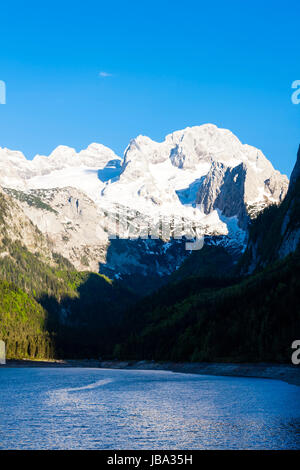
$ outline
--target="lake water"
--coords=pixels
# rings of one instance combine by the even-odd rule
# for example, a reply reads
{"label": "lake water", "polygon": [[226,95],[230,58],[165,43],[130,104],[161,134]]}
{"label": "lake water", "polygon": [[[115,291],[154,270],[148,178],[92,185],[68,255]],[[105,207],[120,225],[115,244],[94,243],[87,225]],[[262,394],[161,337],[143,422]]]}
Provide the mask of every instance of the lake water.
{"label": "lake water", "polygon": [[0,368],[0,449],[300,449],[300,388],[280,381],[261,379],[205,376],[158,371],[147,371],[65,368]]}

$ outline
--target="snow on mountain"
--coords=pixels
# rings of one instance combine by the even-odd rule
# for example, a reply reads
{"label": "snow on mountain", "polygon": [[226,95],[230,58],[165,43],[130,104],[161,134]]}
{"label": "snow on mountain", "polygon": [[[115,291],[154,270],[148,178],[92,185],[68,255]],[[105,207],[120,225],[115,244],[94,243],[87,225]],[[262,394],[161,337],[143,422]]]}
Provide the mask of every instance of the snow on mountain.
{"label": "snow on mountain", "polygon": [[261,209],[268,204],[281,201],[286,193],[288,185],[288,178],[276,171],[260,150],[248,145],[244,145],[230,131],[218,128],[214,125],[208,124],[177,131],[167,136],[163,142],[157,143],[146,137],[140,136],[132,140],[126,150],[121,174],[118,180],[105,186],[102,192],[103,198],[112,201],[122,201],[131,207],[152,213],[154,217],[159,213],[187,214],[186,204],[199,205],[198,219],[218,209],[227,217],[238,216],[241,227],[246,227],[247,206],[256,206]]}
{"label": "snow on mountain", "polygon": [[27,160],[21,152],[15,151],[10,150],[6,148],[0,148],[0,184],[3,186],[9,186],[13,187],[24,186],[26,179],[32,175],[31,170],[31,162]]}
{"label": "snow on mountain", "polygon": [[32,167],[37,175],[47,175],[53,171],[57,171],[69,168],[79,167],[84,168],[103,168],[110,160],[119,159],[113,151],[106,147],[100,144],[93,143],[87,147],[87,149],[83,150],[78,153],[76,153],[75,149],[65,146],[58,146],[48,157],[40,155],[35,156],[32,162]]}
{"label": "snow on mountain", "polygon": [[98,174],[98,170],[102,170],[106,167],[120,169],[121,159],[112,150],[100,144],[93,143],[83,150],[78,153],[72,148],[65,146],[59,146],[48,156],[36,155],[32,161],[27,160],[21,152],[12,151],[5,148],[0,148],[0,168],[1,172],[0,181],[0,185],[10,187],[24,189],[61,187],[72,186],[87,192],[95,199],[103,187],[103,183]]}
{"label": "snow on mountain", "polygon": [[[94,267],[96,253],[101,252],[99,262],[103,260],[105,248],[108,244],[108,233],[113,233],[118,219],[118,228],[123,238],[131,237],[140,224],[147,226],[167,221],[173,227],[180,224],[183,218],[188,222],[189,229],[182,228],[181,235],[191,234],[195,236],[204,235],[225,237],[238,245],[243,244],[249,214],[255,214],[268,204],[280,202],[285,196],[288,186],[288,178],[276,171],[260,150],[241,143],[237,137],[228,130],[219,128],[210,123],[181,130],[168,134],[163,142],[156,142],[145,136],[139,136],[130,142],[122,159],[106,146],[94,143],[77,153],[75,149],[60,145],[47,157],[39,154],[31,161],[26,160],[22,153],[0,148],[0,186],[18,189],[31,194],[43,190],[61,189],[60,194],[49,200],[49,205],[54,204],[57,215],[53,228],[45,222],[45,216],[41,217],[27,203],[26,214],[45,232],[54,235],[55,241],[59,239],[58,231],[66,237],[64,219],[69,206],[67,193],[73,188],[71,197],[75,200],[84,200],[84,215],[73,217],[77,235],[68,239],[68,251],[72,253],[72,242],[74,246],[72,261],[76,266],[76,251],[80,243],[80,238],[88,237],[89,252],[94,258],[89,267]],[[98,234],[87,237],[86,230],[81,230],[80,224],[85,224]],[[99,228],[87,223],[87,217],[97,217]],[[130,223],[127,227],[119,223],[129,214]],[[77,266],[82,267],[82,256],[83,250],[79,250]],[[92,212],[88,210],[89,202],[83,195],[91,200]],[[44,201],[47,196],[47,191],[42,193]],[[138,222],[134,218],[138,213]],[[82,238],[82,246],[86,245]],[[61,244],[61,252],[65,247]]]}

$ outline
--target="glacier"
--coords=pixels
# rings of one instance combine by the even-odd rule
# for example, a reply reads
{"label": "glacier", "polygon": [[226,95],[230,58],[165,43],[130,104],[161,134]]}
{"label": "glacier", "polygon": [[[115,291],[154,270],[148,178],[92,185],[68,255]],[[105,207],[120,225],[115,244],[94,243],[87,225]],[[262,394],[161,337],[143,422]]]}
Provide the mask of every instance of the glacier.
{"label": "glacier", "polygon": [[[211,243],[218,243],[242,251],[245,245],[248,221],[269,204],[278,204],[283,200],[288,188],[288,178],[277,171],[259,149],[241,142],[231,131],[219,128],[213,124],[204,124],[173,132],[161,142],[156,142],[143,135],[131,140],[122,158],[103,144],[94,143],[79,152],[72,148],[60,145],[49,156],[37,155],[30,161],[20,152],[0,147],[0,185],[5,191],[13,190],[19,195],[18,202],[26,214],[41,231],[52,238],[59,252],[70,259],[77,269],[99,270],[101,265],[107,265],[107,252],[111,244],[110,236],[119,235],[122,239],[133,238],[134,233],[139,233],[137,224],[147,227],[167,223],[175,230],[185,220],[189,228],[180,230],[181,236],[191,238],[202,235]],[[53,208],[53,212],[28,204],[24,194],[36,196]],[[122,276],[122,269],[117,264],[115,253],[110,256],[114,260],[115,276]],[[127,255],[127,265],[136,265],[131,247]],[[158,273],[170,271],[166,266],[162,267],[159,260],[155,259]],[[137,244],[138,250],[147,249],[148,263],[151,263],[151,254],[145,244]],[[126,214],[127,225],[118,224],[119,233],[115,233],[117,220],[124,219]],[[173,269],[182,261],[183,255],[181,249],[179,259],[172,259]],[[164,243],[171,243],[174,235],[172,230],[169,237],[161,237]],[[171,250],[159,247],[160,258]]]}

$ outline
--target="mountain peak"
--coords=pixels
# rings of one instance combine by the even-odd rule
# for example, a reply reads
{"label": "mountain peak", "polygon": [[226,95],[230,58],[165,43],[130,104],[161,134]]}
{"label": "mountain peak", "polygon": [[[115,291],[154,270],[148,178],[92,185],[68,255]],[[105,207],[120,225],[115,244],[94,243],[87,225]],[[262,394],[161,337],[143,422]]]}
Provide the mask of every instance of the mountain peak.
{"label": "mountain peak", "polygon": [[80,151],[79,154],[79,155],[84,154],[88,154],[86,153],[93,154],[105,154],[103,153],[112,154],[118,158],[110,148],[100,143],[92,142],[94,143],[89,144],[87,148]]}
{"label": "mountain peak", "polygon": [[[246,220],[245,211],[247,205],[262,206],[281,201],[286,192],[287,178],[274,170],[271,164],[259,149],[242,143],[232,132],[210,123],[185,128],[167,135],[162,142],[157,142],[144,135],[140,135],[131,140],[125,152],[122,168],[117,164],[106,166],[110,162],[122,161],[112,150],[99,143],[92,143],[86,148],[77,153],[75,149],[64,145],[59,146],[48,156],[36,156],[32,162],[24,160],[22,164],[10,159],[4,158],[0,182],[6,187],[49,188],[70,186],[84,191],[98,204],[114,205],[121,202],[128,207],[156,216],[162,211],[182,214],[187,212],[186,204],[201,204],[204,209],[200,217],[208,215],[213,211],[220,210],[227,216],[241,216]],[[6,163],[8,159],[10,166]]]}
{"label": "mountain peak", "polygon": [[11,159],[9,160],[14,160],[18,161],[19,160],[26,161],[26,157],[24,155],[21,151],[12,150],[5,147],[3,148],[0,147],[0,158],[1,156],[3,157]]}
{"label": "mountain peak", "polygon": [[52,159],[69,157],[72,156],[76,155],[76,150],[73,148],[63,145],[59,145],[52,151],[48,158]]}

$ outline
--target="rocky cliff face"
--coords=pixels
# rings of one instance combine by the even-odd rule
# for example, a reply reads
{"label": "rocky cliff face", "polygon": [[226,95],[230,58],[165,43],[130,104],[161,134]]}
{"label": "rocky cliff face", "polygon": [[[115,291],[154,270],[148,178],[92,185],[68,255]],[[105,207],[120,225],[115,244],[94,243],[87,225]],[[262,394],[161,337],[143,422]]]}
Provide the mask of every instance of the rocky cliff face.
{"label": "rocky cliff face", "polygon": [[286,202],[285,213],[281,227],[280,233],[282,237],[278,253],[280,258],[281,258],[294,251],[295,251],[299,244],[300,240],[300,145],[297,156],[297,161],[293,170],[291,177],[288,193],[286,197]]}
{"label": "rocky cliff face", "polygon": [[286,196],[280,206],[274,206],[267,209],[257,217],[250,228],[248,244],[241,265],[242,273],[251,273],[257,269],[261,268],[273,261],[283,258],[297,249],[300,241],[300,146],[299,148],[296,164],[292,173],[289,188]]}
{"label": "rocky cliff face", "polygon": [[198,192],[196,201],[207,215],[214,210],[219,209],[225,217],[230,217],[237,216],[240,225],[243,229],[247,228],[250,216],[255,215],[271,203],[281,203],[286,194],[288,186],[288,179],[284,176],[270,168],[268,164],[263,172],[257,172],[253,167],[244,162],[232,167],[220,162],[213,162],[209,172],[200,187]]}
{"label": "rocky cliff face", "polygon": [[92,200],[84,193],[74,188],[66,187],[68,188],[60,188],[33,190],[27,192],[5,188],[6,193],[15,198],[17,203],[25,214],[42,233],[46,234],[57,252],[68,259],[79,270],[99,271],[99,263],[104,263],[106,258],[106,253],[108,242],[108,237],[99,223],[99,220],[103,215],[100,210]]}
{"label": "rocky cliff face", "polygon": [[0,189],[0,256],[3,260],[6,256],[10,257],[10,252],[8,248],[11,243],[17,242],[24,246],[32,253],[38,255],[41,260],[55,266],[55,258],[53,254],[56,250],[51,238],[43,234],[32,221],[23,211],[15,199],[6,194],[1,187]]}
{"label": "rocky cliff face", "polygon": [[[167,136],[163,142],[155,142],[144,136],[140,136],[130,142],[122,160],[111,150],[99,144],[93,144],[78,153],[72,148],[61,146],[54,150],[49,157],[38,155],[30,162],[19,152],[0,148],[0,183],[16,201],[30,220],[50,239],[60,253],[67,257],[79,269],[98,270],[99,264],[107,266],[107,252],[112,256],[115,276],[126,275],[130,264],[134,270],[148,247],[143,243],[137,243],[134,254],[130,245],[126,248],[122,244],[111,243],[108,234],[117,235],[124,239],[134,238],[133,233],[145,232],[145,227],[169,225],[169,235],[162,235],[163,229],[158,229],[160,239],[166,243],[171,242],[175,235],[197,238],[204,236],[218,238],[221,244],[232,244],[242,252],[248,220],[268,205],[280,203],[286,194],[288,183],[287,177],[276,171],[260,150],[242,143],[230,131],[208,124],[177,131]],[[170,269],[176,269],[177,262],[166,247],[162,252],[165,258],[147,252],[148,271],[141,262],[140,273],[147,275],[156,265],[156,273],[165,272],[165,265],[169,263]],[[121,266],[116,267],[116,254],[121,250],[120,259],[127,257],[123,272]],[[125,224],[119,221],[127,217]]]}
{"label": "rocky cliff face", "polygon": [[220,162],[214,162],[209,172],[205,178],[198,192],[196,201],[200,206],[200,208],[207,214],[218,208],[224,216],[229,217],[237,216],[240,226],[246,229],[247,223],[247,213],[244,198],[246,174],[247,169],[243,163],[232,168]]}
{"label": "rocky cliff face", "polygon": [[296,187],[299,181],[300,177],[300,144],[298,150],[296,163],[293,170],[291,174],[289,188],[288,192],[291,193],[295,191],[297,191]]}

